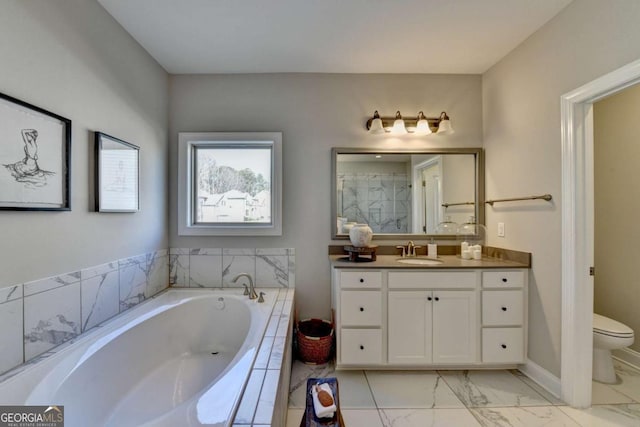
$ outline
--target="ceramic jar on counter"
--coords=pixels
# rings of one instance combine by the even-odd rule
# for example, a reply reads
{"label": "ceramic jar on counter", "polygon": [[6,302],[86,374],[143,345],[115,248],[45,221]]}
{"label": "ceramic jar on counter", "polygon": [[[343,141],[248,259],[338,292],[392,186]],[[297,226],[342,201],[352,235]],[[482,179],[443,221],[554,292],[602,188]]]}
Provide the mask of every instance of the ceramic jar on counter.
{"label": "ceramic jar on counter", "polygon": [[372,239],[373,235],[372,229],[366,224],[355,224],[349,231],[349,235],[351,243],[355,247],[368,247]]}

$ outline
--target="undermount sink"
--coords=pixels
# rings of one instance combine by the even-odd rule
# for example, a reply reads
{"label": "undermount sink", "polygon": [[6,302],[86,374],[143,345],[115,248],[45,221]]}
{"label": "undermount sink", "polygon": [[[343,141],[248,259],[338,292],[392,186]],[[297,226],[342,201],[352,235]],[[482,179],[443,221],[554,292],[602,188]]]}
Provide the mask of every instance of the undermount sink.
{"label": "undermount sink", "polygon": [[430,266],[438,265],[442,264],[442,261],[434,259],[420,258],[400,258],[396,261],[403,264],[421,265]]}

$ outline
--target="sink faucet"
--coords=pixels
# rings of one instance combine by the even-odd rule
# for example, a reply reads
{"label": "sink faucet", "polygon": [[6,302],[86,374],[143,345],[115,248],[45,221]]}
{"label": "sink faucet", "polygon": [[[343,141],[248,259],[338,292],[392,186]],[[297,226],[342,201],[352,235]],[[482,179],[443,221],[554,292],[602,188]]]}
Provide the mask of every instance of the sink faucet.
{"label": "sink faucet", "polygon": [[402,249],[402,253],[401,258],[408,257],[416,257],[416,249],[418,249],[422,247],[423,246],[419,246],[415,245],[413,241],[409,241],[406,247],[402,245],[397,246],[398,249]]}
{"label": "sink faucet", "polygon": [[255,289],[252,277],[249,274],[245,273],[239,273],[233,280],[232,278],[232,283],[236,283],[240,277],[244,277],[243,276],[247,278],[249,282],[249,299],[254,299],[258,298],[258,296],[255,290]]}
{"label": "sink faucet", "polygon": [[414,257],[415,255],[415,245],[413,241],[409,241],[407,245],[407,256],[410,257]]}

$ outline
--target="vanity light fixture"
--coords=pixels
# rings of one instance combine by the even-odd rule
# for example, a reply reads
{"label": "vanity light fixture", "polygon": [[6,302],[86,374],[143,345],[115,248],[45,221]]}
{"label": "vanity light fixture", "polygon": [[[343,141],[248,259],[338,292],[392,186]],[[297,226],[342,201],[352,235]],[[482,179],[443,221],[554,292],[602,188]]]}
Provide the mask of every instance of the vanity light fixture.
{"label": "vanity light fixture", "polygon": [[432,133],[432,131],[429,126],[429,123],[422,110],[418,114],[416,127],[415,129],[415,133],[421,135],[427,135]]}
{"label": "vanity light fixture", "polygon": [[377,110],[376,110],[372,119],[370,119],[367,123],[367,128],[369,133],[372,134],[383,134],[386,132],[383,126],[383,123],[381,119]]}
{"label": "vanity light fixture", "polygon": [[376,109],[372,118],[368,119],[365,126],[370,134],[386,134],[388,133],[396,135],[404,134],[427,135],[435,132],[437,135],[446,135],[454,133],[449,117],[446,112],[442,112],[439,117],[426,117],[422,111],[419,112],[416,118],[403,118],[399,110],[394,117],[381,117]]}
{"label": "vanity light fixture", "polygon": [[408,133],[406,127],[405,128],[405,123],[399,111],[397,111],[396,114],[395,121],[394,119],[393,125],[390,131],[393,134],[404,134]]}
{"label": "vanity light fixture", "polygon": [[454,131],[451,125],[450,119],[446,112],[442,112],[439,118],[440,122],[438,127],[437,134],[446,135],[448,135],[454,133]]}

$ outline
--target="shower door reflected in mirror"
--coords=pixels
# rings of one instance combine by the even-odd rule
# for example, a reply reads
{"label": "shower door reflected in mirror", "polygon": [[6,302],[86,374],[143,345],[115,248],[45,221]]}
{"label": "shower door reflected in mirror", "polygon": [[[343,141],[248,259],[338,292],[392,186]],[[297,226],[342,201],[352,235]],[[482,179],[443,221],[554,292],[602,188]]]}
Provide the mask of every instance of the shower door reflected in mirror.
{"label": "shower door reflected in mirror", "polygon": [[333,168],[334,189],[333,238],[347,238],[349,223],[367,223],[378,238],[404,238],[411,235],[421,236],[442,234],[440,224],[446,221],[462,224],[473,217],[483,220],[484,210],[475,202],[483,197],[483,178],[477,178],[483,171],[481,149],[423,150],[408,152],[390,152],[355,149],[334,149]]}
{"label": "shower door reflected in mirror", "polygon": [[406,233],[410,231],[411,205],[411,189],[410,172],[407,168],[407,159],[397,158],[393,161],[383,162],[368,161],[368,156],[349,155],[345,158],[339,158],[337,165],[337,191],[338,217],[344,218],[346,222],[368,223],[374,233]]}

